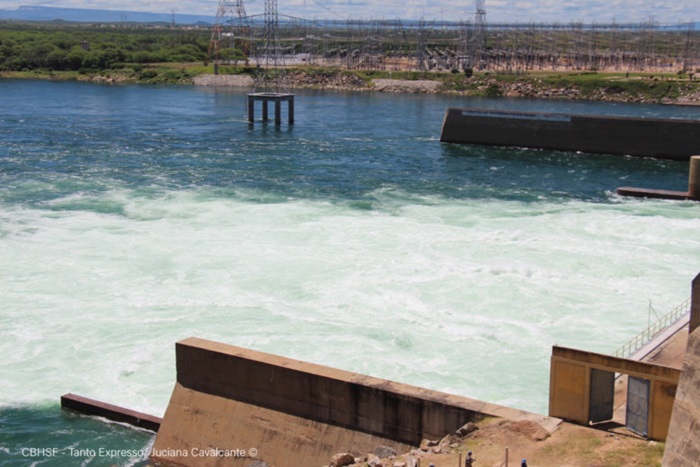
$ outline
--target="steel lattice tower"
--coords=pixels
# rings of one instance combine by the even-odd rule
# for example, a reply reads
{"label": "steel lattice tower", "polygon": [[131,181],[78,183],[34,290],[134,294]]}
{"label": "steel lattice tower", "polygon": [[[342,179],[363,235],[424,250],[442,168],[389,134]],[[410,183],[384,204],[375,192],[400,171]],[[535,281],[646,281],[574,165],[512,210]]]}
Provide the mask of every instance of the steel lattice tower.
{"label": "steel lattice tower", "polygon": [[264,28],[261,47],[256,49],[257,69],[255,80],[255,92],[248,94],[247,105],[248,119],[251,123],[255,121],[255,103],[260,101],[262,105],[263,121],[269,120],[268,109],[268,103],[274,103],[275,121],[276,126],[281,124],[281,104],[287,101],[289,124],[294,124],[294,95],[280,92],[284,68],[279,37],[279,19],[277,5],[277,0],[266,0],[264,15]]}
{"label": "steel lattice tower", "polygon": [[485,0],[475,0],[476,9],[474,25],[474,33],[473,42],[474,46],[473,51],[474,63],[477,67],[482,69],[486,67],[487,49],[486,19]]}
{"label": "steel lattice tower", "polygon": [[419,21],[418,32],[417,30],[418,36],[416,49],[417,67],[419,71],[428,71],[428,66],[426,58],[426,54],[428,34],[429,31],[427,30],[425,22],[423,18]]}
{"label": "steel lattice tower", "polygon": [[279,17],[278,13],[277,0],[266,0],[264,14],[264,29],[261,46],[256,54],[258,63],[258,72],[256,76],[255,84],[256,90],[260,90],[264,92],[279,92],[281,83],[281,69],[284,64],[282,58],[279,34]]}
{"label": "steel lattice tower", "polygon": [[[218,74],[218,65],[222,58],[222,50],[230,50],[236,48],[246,56],[246,63],[250,52],[250,40],[248,37],[250,33],[250,28],[247,23],[247,16],[243,2],[243,0],[220,0],[209,46],[209,56],[215,63],[215,74]],[[228,56],[224,56],[225,61],[231,58]],[[223,55],[228,55],[231,53],[227,53]]]}
{"label": "steel lattice tower", "polygon": [[692,37],[695,25],[694,23],[688,23],[688,27],[685,48],[683,56],[683,71],[688,72],[692,70],[692,64],[690,59],[691,53],[691,45]]}

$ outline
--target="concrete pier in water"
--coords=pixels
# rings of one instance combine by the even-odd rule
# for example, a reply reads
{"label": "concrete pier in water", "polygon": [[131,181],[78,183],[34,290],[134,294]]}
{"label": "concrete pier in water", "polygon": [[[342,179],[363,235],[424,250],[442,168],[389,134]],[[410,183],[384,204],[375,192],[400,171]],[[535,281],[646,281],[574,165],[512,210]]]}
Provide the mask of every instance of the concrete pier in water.
{"label": "concrete pier in water", "polygon": [[247,95],[247,101],[248,119],[251,123],[255,121],[255,102],[262,102],[262,121],[269,121],[268,103],[274,102],[275,120],[275,124],[279,126],[282,122],[282,113],[281,106],[282,102],[286,102],[288,107],[288,122],[290,125],[294,123],[294,94],[274,93],[252,93]]}
{"label": "concrete pier in water", "polygon": [[[693,155],[690,160],[688,191],[676,191],[655,189],[628,187],[621,187],[617,189],[617,193],[623,196],[627,196],[659,199],[682,200],[689,200],[700,201],[700,155]],[[700,139],[697,144],[700,146]]]}
{"label": "concrete pier in water", "polygon": [[104,402],[69,393],[61,396],[61,408],[68,409],[86,415],[98,416],[110,420],[123,423],[157,432],[162,422],[161,418]]}

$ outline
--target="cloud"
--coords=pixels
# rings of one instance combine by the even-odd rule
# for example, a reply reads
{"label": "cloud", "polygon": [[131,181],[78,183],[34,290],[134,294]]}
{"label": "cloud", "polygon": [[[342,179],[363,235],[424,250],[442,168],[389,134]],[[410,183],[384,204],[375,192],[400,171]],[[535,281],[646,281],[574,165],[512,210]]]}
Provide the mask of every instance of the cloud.
{"label": "cloud", "polygon": [[[653,17],[657,22],[668,23],[700,21],[700,0],[568,0],[564,3],[560,0],[485,0],[487,22],[610,22],[614,19],[619,23],[645,21]],[[358,19],[379,18],[470,20],[473,16],[475,8],[474,1],[436,0],[278,0],[278,10],[283,14],[308,18],[349,18]],[[21,5],[38,5],[60,7],[159,12],[190,14],[215,15],[219,0],[142,0],[0,0],[0,9],[14,9]],[[265,0],[248,0],[244,2],[248,14],[261,14],[264,10]]]}

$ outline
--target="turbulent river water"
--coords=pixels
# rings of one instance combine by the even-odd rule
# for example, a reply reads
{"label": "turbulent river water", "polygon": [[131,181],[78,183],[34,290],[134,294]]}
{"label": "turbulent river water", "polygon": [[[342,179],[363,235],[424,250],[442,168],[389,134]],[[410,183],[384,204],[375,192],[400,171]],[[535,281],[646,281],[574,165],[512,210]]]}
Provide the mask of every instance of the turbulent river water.
{"label": "turbulent river water", "polygon": [[[543,413],[547,413],[549,357],[553,343],[607,354],[648,325],[651,306],[659,315],[686,299],[700,259],[700,218],[696,203],[626,199],[613,194],[619,185],[686,190],[687,163],[528,149],[449,145],[438,142],[445,108],[454,106],[699,119],[697,108],[361,93],[302,92],[296,96],[296,123],[290,127],[245,121],[245,91],[186,87],[110,86],[78,83],[0,80],[0,356],[0,465],[51,464],[125,465],[140,462],[153,439],[148,433],[60,411],[59,396],[71,392],[158,415],[163,414],[175,380],[174,343],[182,338],[196,336]],[[108,449],[132,451],[110,456]]]}

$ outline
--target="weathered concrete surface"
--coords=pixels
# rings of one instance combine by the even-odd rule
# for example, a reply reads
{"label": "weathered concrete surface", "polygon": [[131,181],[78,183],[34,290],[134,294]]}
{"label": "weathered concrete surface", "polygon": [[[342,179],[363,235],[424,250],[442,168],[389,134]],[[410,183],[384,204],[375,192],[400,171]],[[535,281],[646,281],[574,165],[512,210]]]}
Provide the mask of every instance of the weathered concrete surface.
{"label": "weathered concrete surface", "polygon": [[589,116],[581,115],[549,114],[529,112],[511,112],[476,109],[449,108],[446,113],[441,136],[441,142],[527,147],[662,158],[680,160],[688,160],[700,150],[700,121],[690,120]]}
{"label": "weathered concrete surface", "polygon": [[125,423],[142,428],[157,432],[162,422],[161,418],[139,412],[103,402],[69,393],[61,396],[61,407],[67,409],[73,410],[83,414],[103,417],[109,420]]}
{"label": "weathered concrete surface", "polygon": [[[651,189],[627,187],[621,187],[617,189],[617,193],[623,196],[627,196],[662,199],[679,200],[695,200],[700,201],[700,156],[694,155],[690,157],[690,161],[688,191],[674,191],[655,189]],[[700,142],[697,144],[700,146]]]}
{"label": "weathered concrete surface", "polygon": [[679,200],[690,200],[694,199],[688,192],[684,192],[671,190],[664,190],[629,187],[621,187],[616,190],[619,195],[632,197],[656,199]]}
{"label": "weathered concrete surface", "polygon": [[700,462],[700,328],[696,328],[689,336],[688,345],[671,418],[668,437],[664,454],[663,465],[676,467],[697,466]]}
{"label": "weathered concrete surface", "polygon": [[[339,452],[371,452],[378,446],[388,446],[399,452],[406,452],[411,448],[407,445],[361,432],[349,430],[262,407],[212,395],[186,388],[177,383],[153,449],[152,459],[160,465],[231,466],[248,466],[256,460],[261,460],[274,467],[293,466],[320,466],[328,464],[332,456]],[[219,449],[222,454],[209,453],[212,449]]]}
{"label": "weathered concrete surface", "polygon": [[152,457],[155,461],[186,465],[248,465],[253,457],[209,456],[194,459],[181,455],[210,448],[229,453],[256,447],[256,457],[276,467],[326,464],[332,455],[341,452],[370,452],[382,444],[404,452],[424,438],[439,439],[470,421],[477,421],[488,415],[516,420],[533,420],[551,431],[559,424],[559,420],[518,410],[272,355],[195,338],[189,338],[176,344],[177,366],[177,383],[156,440]]}
{"label": "weathered concrete surface", "polygon": [[692,198],[696,199],[700,199],[700,155],[693,155],[690,160],[689,176],[688,189],[688,195]]}
{"label": "weathered concrete surface", "polygon": [[691,313],[689,327],[689,332],[691,333],[700,326],[700,273],[694,279],[692,283],[691,298]]}
{"label": "weathered concrete surface", "polygon": [[679,384],[671,417],[668,437],[664,454],[663,465],[676,467],[697,466],[700,462],[700,274],[692,281],[691,308],[688,341]]}

